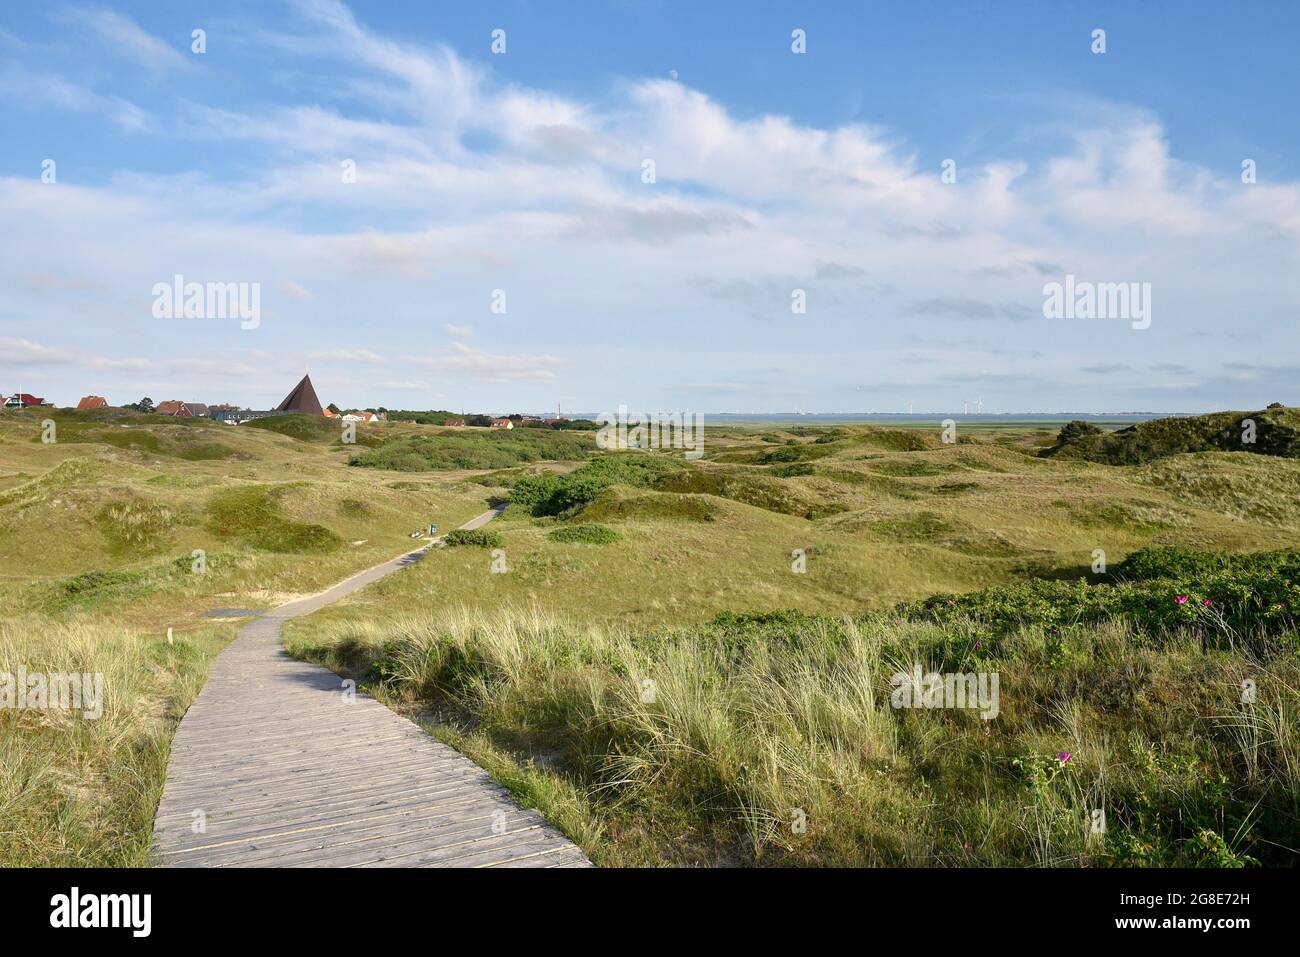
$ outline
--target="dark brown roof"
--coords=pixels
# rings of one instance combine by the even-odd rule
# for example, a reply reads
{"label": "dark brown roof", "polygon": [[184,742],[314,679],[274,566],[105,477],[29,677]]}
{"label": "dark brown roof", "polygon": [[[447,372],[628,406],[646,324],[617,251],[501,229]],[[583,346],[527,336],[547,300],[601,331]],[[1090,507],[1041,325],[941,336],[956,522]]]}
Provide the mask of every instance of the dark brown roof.
{"label": "dark brown roof", "polygon": [[280,404],[276,407],[275,411],[307,414],[319,416],[323,415],[323,410],[309,377],[306,374],[298,384]]}

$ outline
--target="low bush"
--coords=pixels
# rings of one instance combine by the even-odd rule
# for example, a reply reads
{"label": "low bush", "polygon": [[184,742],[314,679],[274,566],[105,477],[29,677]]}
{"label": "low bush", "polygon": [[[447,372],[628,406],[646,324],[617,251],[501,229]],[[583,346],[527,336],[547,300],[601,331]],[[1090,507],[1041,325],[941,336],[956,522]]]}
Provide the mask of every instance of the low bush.
{"label": "low bush", "polygon": [[549,473],[521,478],[512,486],[510,498],[511,504],[535,516],[557,515],[579,509],[595,501],[603,490],[613,485],[626,485],[634,487],[649,487],[666,475],[683,470],[684,466],[679,462],[656,456],[634,453],[623,453],[593,459],[574,471],[564,475]]}
{"label": "low bush", "polygon": [[466,546],[486,548],[501,548],[504,544],[502,537],[498,532],[484,529],[456,529],[447,534],[445,539],[447,546]]}
{"label": "low bush", "polygon": [[1114,432],[1105,432],[1081,420],[1071,421],[1062,428],[1054,445],[1040,452],[1040,456],[1076,458],[1112,465],[1140,465],[1163,457],[1184,453],[1213,451],[1244,452],[1285,457],[1300,457],[1300,410],[1274,405],[1266,409],[1252,412],[1221,412],[1195,416],[1169,417],[1142,422]]}
{"label": "low bush", "polygon": [[610,544],[616,541],[620,538],[619,534],[611,528],[597,524],[582,524],[584,525],[568,526],[553,530],[548,535],[548,540],[559,543],[575,543],[599,545]]}
{"label": "low bush", "polygon": [[1300,607],[1300,553],[1276,552],[1231,556],[1168,548],[1142,550],[1120,563],[1106,580],[1097,582],[1040,580],[993,587],[962,595],[938,595],[899,608],[943,622],[960,618],[973,620],[997,634],[1025,626],[1051,627],[1121,620],[1147,638],[1162,643],[1180,631],[1195,631],[1206,645],[1229,647],[1241,642],[1258,645],[1261,640],[1287,632],[1294,641],[1296,612]]}

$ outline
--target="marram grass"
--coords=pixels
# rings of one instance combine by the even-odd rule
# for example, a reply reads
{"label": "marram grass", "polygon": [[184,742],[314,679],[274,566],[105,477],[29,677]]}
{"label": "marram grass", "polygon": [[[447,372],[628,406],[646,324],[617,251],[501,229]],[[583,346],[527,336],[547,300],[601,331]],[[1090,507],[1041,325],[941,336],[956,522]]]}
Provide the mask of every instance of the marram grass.
{"label": "marram grass", "polygon": [[[1051,631],[1022,627],[988,650],[970,625],[870,616],[853,620],[806,616],[736,616],[713,625],[638,634],[562,621],[527,607],[487,613],[462,609],[376,620],[292,623],[290,651],[366,679],[395,707],[438,715],[451,742],[496,768],[500,777],[558,822],[598,863],[643,865],[1086,866],[1127,865],[1231,866],[1296,863],[1294,823],[1300,797],[1297,668],[1293,655],[1262,663],[1243,652],[1207,651],[1197,639],[1172,637],[1157,651],[1117,621]],[[928,670],[1000,674],[1000,712],[992,721],[971,710],[913,710],[891,707],[891,677],[916,665]],[[1255,679],[1260,699],[1248,708],[1239,702],[1242,677]],[[1095,809],[1105,813],[1105,834],[1092,833]]]}
{"label": "marram grass", "polygon": [[0,866],[140,866],[148,864],[153,815],[162,791],[171,737],[178,720],[201,687],[212,658],[233,635],[233,626],[212,626],[174,634],[169,646],[164,633],[148,634],[106,623],[78,620],[57,623],[33,616],[0,621],[0,681],[24,668],[26,673],[103,675],[102,715],[95,720],[74,709],[0,707]]}

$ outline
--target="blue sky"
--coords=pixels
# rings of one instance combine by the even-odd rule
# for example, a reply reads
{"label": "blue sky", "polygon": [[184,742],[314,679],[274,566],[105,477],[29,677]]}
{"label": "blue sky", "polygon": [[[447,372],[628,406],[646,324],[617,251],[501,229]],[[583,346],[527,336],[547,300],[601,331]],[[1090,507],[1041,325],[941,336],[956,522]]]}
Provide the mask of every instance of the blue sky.
{"label": "blue sky", "polygon": [[[1016,3],[854,4],[708,3],[266,3],[4,6],[0,19],[0,391],[29,390],[66,405],[85,393],[266,405],[278,400],[308,368],[325,402],[485,411],[636,408],[717,411],[951,411],[982,397],[986,410],[1190,411],[1297,401],[1300,219],[1294,52],[1300,9],[1295,3]],[[1151,324],[1043,318],[1044,285],[1069,275],[1088,282],[1151,283]],[[191,281],[258,283],[260,321],[155,319],[152,288],[179,273]],[[791,52],[793,29],[806,30],[807,53]],[[492,30],[505,30],[506,53],[490,52]],[[206,53],[191,51],[193,29],[206,30]],[[1090,50],[1095,28],[1106,30],[1106,53]],[[1244,159],[1255,160],[1258,181],[1242,183]],[[505,314],[491,310],[493,290],[505,291]],[[791,312],[793,291],[803,290],[807,312]],[[54,160],[55,182],[42,182],[42,162]],[[955,162],[956,183],[940,178],[946,159]]]}

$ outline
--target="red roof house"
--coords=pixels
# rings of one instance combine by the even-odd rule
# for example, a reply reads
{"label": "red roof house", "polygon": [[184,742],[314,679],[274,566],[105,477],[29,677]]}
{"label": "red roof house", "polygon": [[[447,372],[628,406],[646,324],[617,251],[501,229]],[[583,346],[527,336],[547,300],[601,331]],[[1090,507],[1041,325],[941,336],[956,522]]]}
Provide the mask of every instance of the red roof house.
{"label": "red roof house", "polygon": [[178,400],[168,400],[160,403],[155,410],[155,414],[181,417],[193,417],[193,413],[185,402]]}
{"label": "red roof house", "polygon": [[37,397],[27,393],[17,393],[6,397],[3,404],[5,408],[25,408],[44,405],[48,404],[43,397]]}
{"label": "red roof house", "polygon": [[77,406],[77,410],[90,410],[109,407],[105,397],[92,395],[81,398]]}

